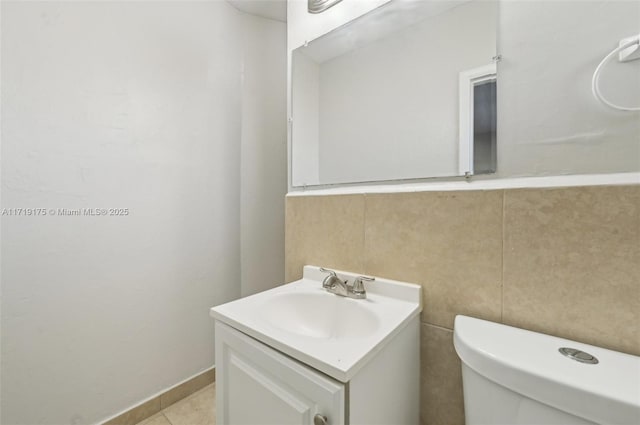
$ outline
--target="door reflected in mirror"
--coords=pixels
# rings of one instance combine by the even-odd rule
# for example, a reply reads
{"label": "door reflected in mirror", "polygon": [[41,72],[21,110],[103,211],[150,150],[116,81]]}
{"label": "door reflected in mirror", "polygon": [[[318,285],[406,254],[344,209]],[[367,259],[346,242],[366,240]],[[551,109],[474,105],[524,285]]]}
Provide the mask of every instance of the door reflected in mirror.
{"label": "door reflected in mirror", "polygon": [[466,156],[468,166],[462,167],[460,73],[488,66],[496,55],[497,1],[412,1],[394,0],[292,52],[292,80],[291,173],[293,187],[456,176],[468,173],[487,173],[495,171],[496,76],[494,71],[491,81],[475,84],[468,100],[474,102],[465,121],[469,136]]}
{"label": "door reflected in mirror", "polygon": [[472,174],[484,174],[495,173],[497,160],[496,133],[496,96],[497,82],[495,80],[480,83],[474,86],[474,104],[473,137],[473,167]]}

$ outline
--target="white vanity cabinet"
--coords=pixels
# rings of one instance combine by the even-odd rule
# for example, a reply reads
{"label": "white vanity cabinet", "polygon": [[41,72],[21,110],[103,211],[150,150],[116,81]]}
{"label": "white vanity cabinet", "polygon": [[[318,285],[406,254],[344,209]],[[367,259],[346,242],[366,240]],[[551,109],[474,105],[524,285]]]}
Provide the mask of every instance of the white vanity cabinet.
{"label": "white vanity cabinet", "polygon": [[222,323],[216,322],[216,332],[217,392],[216,424],[253,425],[309,425],[314,423],[314,416],[318,415],[326,417],[328,424],[343,425],[345,421],[345,385],[326,376],[306,366]]}
{"label": "white vanity cabinet", "polygon": [[[323,279],[327,274],[315,266],[305,266],[302,279],[267,291],[212,308],[211,315],[215,320],[216,343],[216,425],[415,425],[419,423],[420,347],[419,315],[421,310],[421,286],[379,278],[365,283],[367,298],[355,299],[336,295],[323,288]],[[338,279],[353,282],[360,276],[353,273],[337,271]]]}

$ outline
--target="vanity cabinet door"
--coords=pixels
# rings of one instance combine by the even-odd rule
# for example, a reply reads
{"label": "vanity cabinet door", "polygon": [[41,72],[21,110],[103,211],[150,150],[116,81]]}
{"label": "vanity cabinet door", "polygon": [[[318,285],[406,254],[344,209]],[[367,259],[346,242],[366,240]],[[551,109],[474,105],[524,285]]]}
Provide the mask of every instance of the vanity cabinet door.
{"label": "vanity cabinet door", "polygon": [[260,342],[216,320],[216,424],[221,425],[314,425],[314,416],[319,415],[327,418],[327,423],[331,425],[345,425],[345,389],[344,385],[288,357]]}

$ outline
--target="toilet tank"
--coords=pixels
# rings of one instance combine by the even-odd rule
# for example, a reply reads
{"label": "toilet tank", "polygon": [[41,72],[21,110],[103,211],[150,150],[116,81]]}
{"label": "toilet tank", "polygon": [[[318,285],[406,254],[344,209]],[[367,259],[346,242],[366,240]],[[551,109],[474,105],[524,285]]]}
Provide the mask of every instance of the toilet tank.
{"label": "toilet tank", "polygon": [[456,316],[454,330],[454,346],[462,362],[463,383],[466,424],[553,425],[609,424],[640,425],[640,357],[617,352],[590,345],[464,316]]}

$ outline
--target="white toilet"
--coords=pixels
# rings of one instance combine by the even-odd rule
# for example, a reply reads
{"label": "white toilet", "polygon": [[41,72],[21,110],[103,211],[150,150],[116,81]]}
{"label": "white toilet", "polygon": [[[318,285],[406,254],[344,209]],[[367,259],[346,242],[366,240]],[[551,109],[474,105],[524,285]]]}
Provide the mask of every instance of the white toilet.
{"label": "white toilet", "polygon": [[455,321],[454,340],[455,349],[462,361],[465,415],[467,425],[518,425],[522,424],[533,425],[621,424],[640,425],[640,357],[634,356],[564,339],[464,316],[457,316]]}

